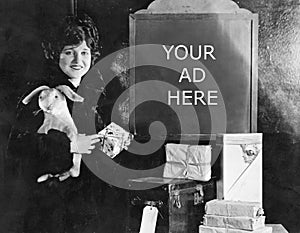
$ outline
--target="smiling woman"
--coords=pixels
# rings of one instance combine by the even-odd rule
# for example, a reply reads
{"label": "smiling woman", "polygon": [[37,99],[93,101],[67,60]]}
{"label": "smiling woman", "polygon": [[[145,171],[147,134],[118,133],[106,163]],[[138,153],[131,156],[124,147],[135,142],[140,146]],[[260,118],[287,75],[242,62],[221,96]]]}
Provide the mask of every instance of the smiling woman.
{"label": "smiling woman", "polygon": [[[73,166],[72,158],[74,154],[89,154],[95,148],[95,144],[99,141],[99,135],[95,134],[91,135],[77,134],[71,141],[63,131],[51,129],[45,133],[39,133],[38,129],[43,124],[43,114],[37,103],[36,95],[31,102],[26,105],[19,103],[17,111],[17,120],[10,134],[8,149],[8,162],[9,178],[13,181],[21,179],[24,183],[18,192],[24,195],[19,201],[22,214],[16,219],[10,219],[12,224],[23,222],[22,226],[18,225],[18,230],[2,229],[3,232],[53,233],[60,232],[85,232],[86,227],[94,228],[93,218],[99,212],[96,202],[95,193],[91,189],[97,190],[97,195],[101,195],[102,182],[94,178],[84,163],[80,168],[80,175],[75,178],[69,178],[63,181],[57,178]],[[44,53],[49,65],[44,77],[26,87],[25,96],[37,88],[43,86],[54,88],[60,85],[65,85],[75,92],[79,86],[81,81],[99,56],[99,39],[98,32],[91,18],[85,14],[79,14],[75,16],[67,16],[56,26],[47,30],[42,46]],[[37,178],[44,174],[57,174],[38,184]],[[68,111],[72,111],[72,102],[67,99]],[[16,196],[16,190],[11,190],[12,196]],[[20,100],[25,98],[20,96]]]}
{"label": "smiling woman", "polygon": [[80,83],[82,76],[86,74],[90,68],[91,64],[91,51],[89,47],[87,45],[85,41],[83,41],[80,45],[76,46],[65,46],[62,51],[60,55],[59,62],[59,66],[63,72],[69,76],[69,81],[76,87],[78,87]]}
{"label": "smiling woman", "polygon": [[94,64],[95,60],[100,56],[99,49],[99,36],[98,31],[93,21],[88,15],[84,14],[80,14],[77,16],[68,16],[56,27],[51,28],[45,31],[44,39],[42,43],[46,59],[50,60],[56,64],[58,63],[59,57],[61,53],[65,48],[66,45],[70,48],[74,47],[78,47],[85,40],[86,45],[90,50],[91,54],[92,64]]}

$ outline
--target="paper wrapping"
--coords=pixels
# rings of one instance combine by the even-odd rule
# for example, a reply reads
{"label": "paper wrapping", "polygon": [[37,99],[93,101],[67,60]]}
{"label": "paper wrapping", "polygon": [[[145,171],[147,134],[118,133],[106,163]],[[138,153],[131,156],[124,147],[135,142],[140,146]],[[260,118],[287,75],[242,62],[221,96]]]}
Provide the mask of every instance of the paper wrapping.
{"label": "paper wrapping", "polygon": [[163,176],[169,178],[182,178],[202,181],[206,181],[210,180],[211,176],[211,145],[196,145],[174,144],[166,144],[166,164],[165,164]]}
{"label": "paper wrapping", "polygon": [[216,227],[229,228],[233,229],[252,230],[250,231],[255,230],[261,228],[265,226],[265,216],[260,216],[255,218],[247,217],[229,217],[223,216],[209,215],[205,215],[203,221],[203,225],[207,226]]}
{"label": "paper wrapping", "polygon": [[262,207],[262,195],[263,191],[262,186],[262,172],[263,168],[262,165],[263,161],[262,146],[262,134],[256,133],[248,133],[244,134],[224,134],[217,138],[218,144],[222,148],[221,159],[221,179],[217,181],[217,198],[219,199],[241,201],[256,202],[260,202]]}
{"label": "paper wrapping", "polygon": [[207,215],[215,215],[233,217],[249,217],[254,218],[263,215],[263,210],[260,206],[260,202],[247,202],[237,201],[217,200],[212,200],[208,202],[207,202],[205,206],[205,210]]}
{"label": "paper wrapping", "polygon": [[113,158],[120,153],[123,149],[127,149],[127,148],[130,144],[133,138],[131,134],[118,125],[112,122],[112,123],[99,132],[97,133],[102,136],[100,139],[100,150],[110,157]]}
{"label": "paper wrapping", "polygon": [[253,231],[242,230],[238,229],[222,228],[216,227],[202,226],[202,224],[199,228],[199,233],[272,233],[272,227],[264,227],[257,229]]}

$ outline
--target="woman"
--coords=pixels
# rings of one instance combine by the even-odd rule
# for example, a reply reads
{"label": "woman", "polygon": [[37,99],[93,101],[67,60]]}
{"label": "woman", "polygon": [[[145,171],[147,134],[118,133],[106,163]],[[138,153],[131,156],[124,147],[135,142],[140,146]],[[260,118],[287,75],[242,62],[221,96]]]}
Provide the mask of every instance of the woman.
{"label": "woman", "polygon": [[[20,103],[18,107],[17,122],[11,133],[8,149],[8,168],[10,174],[7,178],[8,182],[22,183],[17,188],[20,196],[14,200],[18,210],[22,212],[23,219],[16,219],[13,232],[89,232],[96,226],[93,221],[99,222],[97,206],[101,205],[101,200],[93,195],[100,194],[102,185],[99,180],[92,175],[82,162],[81,173],[78,178],[69,178],[62,182],[53,177],[42,183],[37,183],[37,178],[44,173],[60,174],[68,170],[72,165],[72,153],[90,154],[99,140],[99,135],[82,135],[77,137],[77,141],[72,143],[65,134],[56,130],[51,130],[46,134],[40,134],[36,133],[43,120],[43,113],[37,108],[38,99],[34,99],[26,106]],[[36,86],[45,85],[52,87],[64,84],[76,91],[83,77],[89,70],[99,56],[99,39],[98,32],[91,18],[83,14],[76,16],[67,16],[58,27],[48,33],[48,38],[42,43],[46,59],[49,64],[49,75],[41,81],[31,84],[24,96],[33,90]],[[69,110],[72,110],[72,102],[67,99]],[[16,190],[11,195],[14,199]]]}

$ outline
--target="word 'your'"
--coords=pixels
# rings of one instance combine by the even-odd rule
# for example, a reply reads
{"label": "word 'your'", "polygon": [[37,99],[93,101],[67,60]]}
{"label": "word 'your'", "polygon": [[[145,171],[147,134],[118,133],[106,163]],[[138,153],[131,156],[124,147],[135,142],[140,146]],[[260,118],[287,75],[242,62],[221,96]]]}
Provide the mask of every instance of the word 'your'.
{"label": "word 'your'", "polygon": [[185,60],[188,56],[192,59],[194,60],[198,60],[202,58],[205,60],[207,60],[209,58],[213,59],[211,60],[216,60],[216,58],[213,53],[214,51],[214,47],[211,45],[198,45],[198,49],[195,49],[195,53],[194,51],[194,47],[195,46],[191,45],[188,47],[184,45],[177,45],[176,47],[173,45],[171,45],[168,49],[166,45],[162,45],[164,50],[165,50],[167,56],[167,60],[170,60],[170,57],[173,52],[175,57],[175,58],[179,60]]}

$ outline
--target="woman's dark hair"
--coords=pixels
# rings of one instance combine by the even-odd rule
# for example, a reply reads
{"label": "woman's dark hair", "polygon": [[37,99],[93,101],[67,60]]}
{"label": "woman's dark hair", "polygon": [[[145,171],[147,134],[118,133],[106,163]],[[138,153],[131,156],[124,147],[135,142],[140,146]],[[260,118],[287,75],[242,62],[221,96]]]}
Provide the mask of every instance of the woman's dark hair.
{"label": "woman's dark hair", "polygon": [[99,36],[98,31],[92,19],[86,14],[82,14],[75,16],[67,16],[54,28],[48,32],[47,37],[43,40],[42,45],[46,59],[52,60],[56,65],[59,60],[59,56],[64,46],[69,45],[78,45],[84,41],[86,41],[87,46],[91,49],[92,63],[93,65],[95,61],[100,55],[99,48]]}

